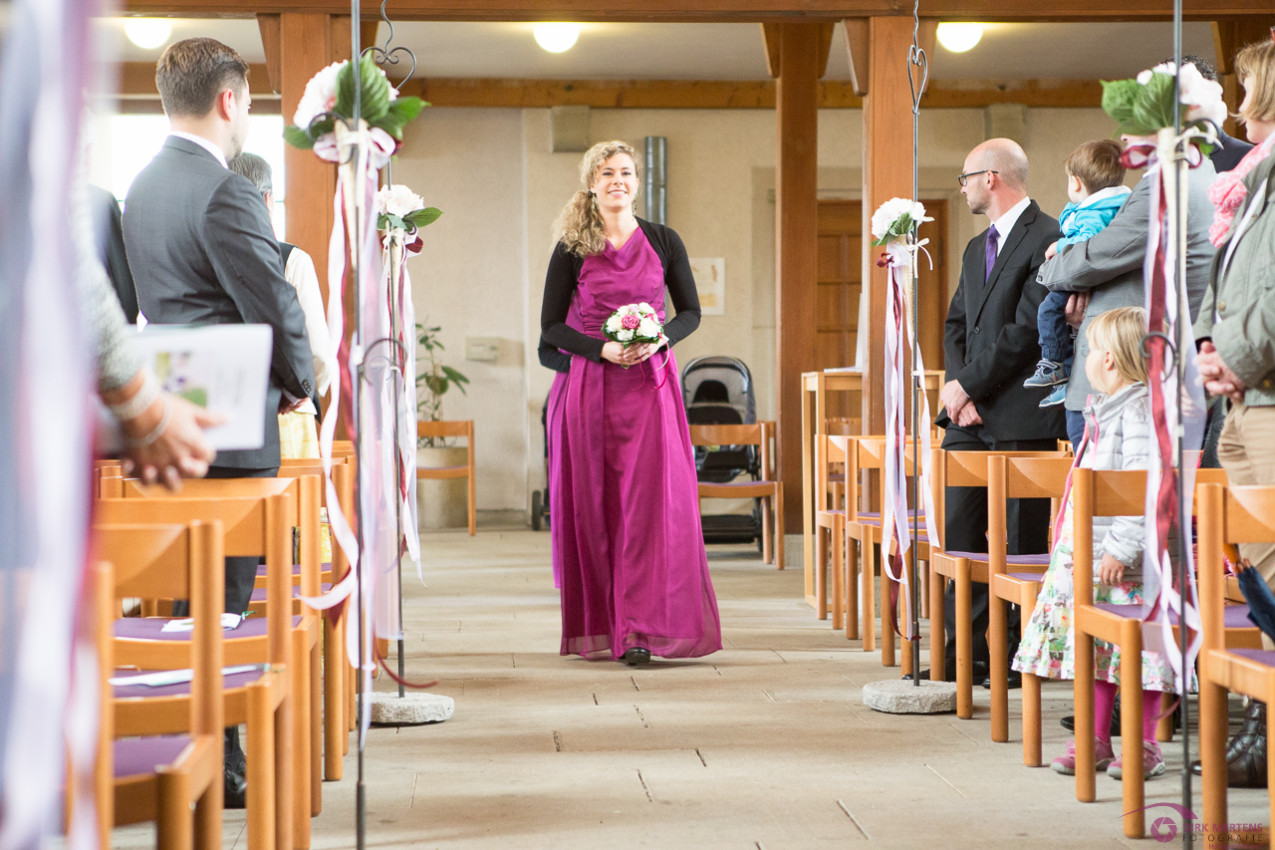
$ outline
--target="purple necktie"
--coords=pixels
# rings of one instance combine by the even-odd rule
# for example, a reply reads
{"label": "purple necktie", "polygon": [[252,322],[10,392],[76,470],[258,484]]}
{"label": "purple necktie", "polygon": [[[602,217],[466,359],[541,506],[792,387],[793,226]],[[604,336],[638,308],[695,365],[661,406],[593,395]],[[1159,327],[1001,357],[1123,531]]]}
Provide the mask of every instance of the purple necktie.
{"label": "purple necktie", "polygon": [[986,259],[985,280],[989,279],[997,258],[998,241],[999,235],[994,222],[988,229],[986,243]]}

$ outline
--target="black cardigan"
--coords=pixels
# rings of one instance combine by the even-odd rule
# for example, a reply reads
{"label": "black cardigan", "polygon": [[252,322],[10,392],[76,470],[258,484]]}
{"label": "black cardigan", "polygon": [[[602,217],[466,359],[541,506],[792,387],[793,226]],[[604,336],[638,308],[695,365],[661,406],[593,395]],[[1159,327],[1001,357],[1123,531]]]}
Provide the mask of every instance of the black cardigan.
{"label": "black cardigan", "polygon": [[[601,351],[607,340],[593,338],[567,325],[566,320],[584,259],[568,251],[560,241],[555,247],[547,271],[541,318],[540,363],[559,372],[569,369],[569,357],[553,350],[586,356],[595,362],[602,362]],[[685,338],[698,327],[701,316],[696,288],[684,245],[676,232],[666,226],[638,218],[637,222],[660,259],[665,275],[665,283],[675,311],[675,317],[665,323],[664,332],[669,339],[670,346]]]}

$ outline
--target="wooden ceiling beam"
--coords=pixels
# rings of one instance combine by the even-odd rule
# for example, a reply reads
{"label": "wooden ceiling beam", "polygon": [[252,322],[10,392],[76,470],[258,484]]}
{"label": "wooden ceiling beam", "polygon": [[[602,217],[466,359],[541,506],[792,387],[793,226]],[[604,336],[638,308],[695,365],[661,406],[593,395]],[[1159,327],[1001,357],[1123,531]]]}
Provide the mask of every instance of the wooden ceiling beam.
{"label": "wooden ceiling beam", "polygon": [[[776,102],[774,81],[600,80],[551,80],[504,78],[435,78],[410,80],[403,87],[404,94],[420,96],[436,107],[499,108],[545,108],[568,105],[618,108],[773,109]],[[921,105],[925,108],[981,108],[994,103],[1016,103],[1032,107],[1067,108],[1099,107],[1102,87],[1097,81],[1060,79],[1011,81],[967,80],[957,82],[931,81]],[[159,102],[154,83],[154,67],[149,63],[125,63],[121,70],[119,97],[123,100]],[[820,83],[819,108],[861,108],[862,99],[852,82],[824,81]],[[250,78],[254,100],[263,110],[279,96],[269,89],[267,66],[254,65]]]}
{"label": "wooden ceiling beam", "polygon": [[[395,0],[393,20],[532,21],[537,20],[731,22],[774,20],[840,20],[846,18],[912,14],[912,4],[903,0],[608,0]],[[1067,21],[1168,20],[1173,16],[1162,0],[1039,0],[1029,3],[1018,0],[927,0],[925,15],[939,19],[993,21]],[[349,0],[121,0],[120,12],[129,15],[192,17],[244,17],[291,12],[349,15]],[[1185,15],[1191,20],[1213,20],[1270,14],[1270,0],[1184,0]],[[370,8],[363,18],[375,19],[378,13]]]}

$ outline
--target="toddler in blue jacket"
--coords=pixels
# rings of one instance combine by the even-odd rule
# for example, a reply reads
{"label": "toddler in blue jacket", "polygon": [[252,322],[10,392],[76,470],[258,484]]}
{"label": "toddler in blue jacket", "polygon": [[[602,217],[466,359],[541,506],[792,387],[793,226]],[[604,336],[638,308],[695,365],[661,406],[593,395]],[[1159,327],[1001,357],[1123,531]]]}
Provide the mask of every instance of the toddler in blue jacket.
{"label": "toddler in blue jacket", "polygon": [[[1123,185],[1126,170],[1121,163],[1122,148],[1118,142],[1104,139],[1084,142],[1069,155],[1064,164],[1068,180],[1068,202],[1058,219],[1063,236],[1046,252],[1046,261],[1075,243],[1086,241],[1107,226],[1125,202],[1131,190]],[[1063,404],[1074,357],[1073,334],[1064,317],[1069,292],[1050,292],[1038,308],[1039,342],[1042,356],[1033,375],[1024,382],[1025,387],[1053,387],[1052,391],[1039,403],[1041,408]]]}

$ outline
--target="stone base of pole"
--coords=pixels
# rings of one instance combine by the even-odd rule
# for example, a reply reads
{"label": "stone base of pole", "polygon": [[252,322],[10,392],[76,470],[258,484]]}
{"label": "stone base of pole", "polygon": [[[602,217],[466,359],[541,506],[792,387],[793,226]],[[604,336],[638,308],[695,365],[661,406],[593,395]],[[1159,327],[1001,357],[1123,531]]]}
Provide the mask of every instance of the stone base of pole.
{"label": "stone base of pole", "polygon": [[401,726],[420,725],[445,721],[453,715],[455,704],[453,698],[443,695],[428,693],[408,693],[401,697],[397,693],[378,692],[370,694],[371,723],[374,726]]}
{"label": "stone base of pole", "polygon": [[924,679],[918,683],[908,680],[892,679],[867,684],[862,689],[862,701],[865,706],[880,712],[898,714],[933,714],[954,712],[956,708],[956,687],[954,682],[934,682]]}

